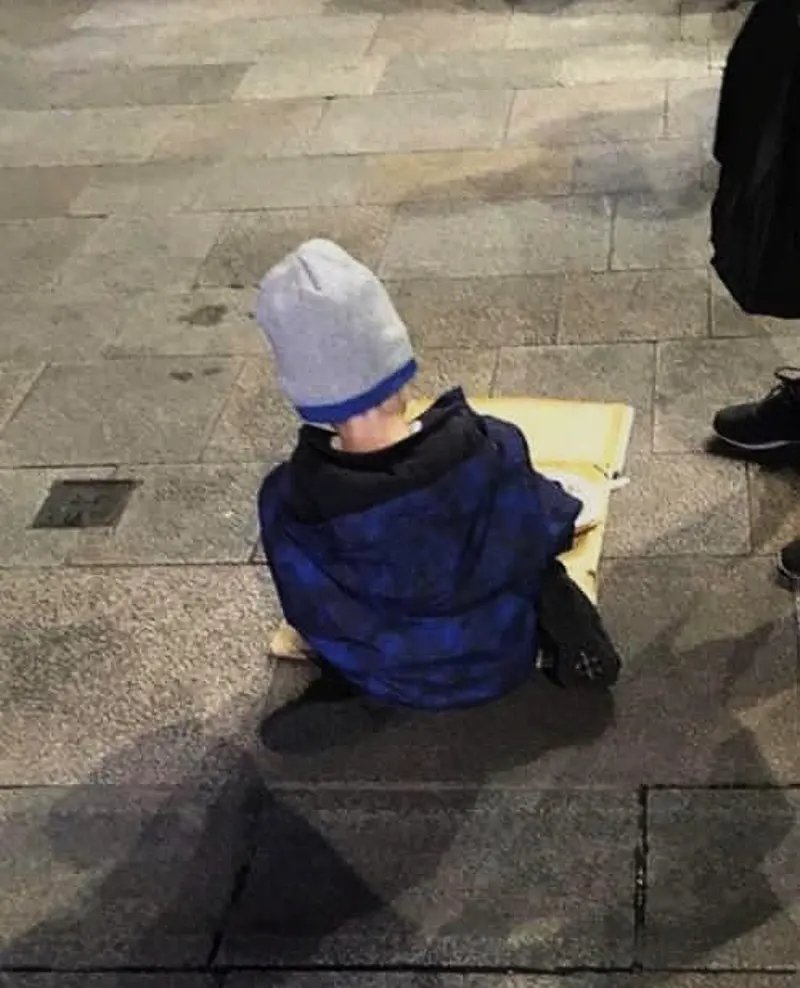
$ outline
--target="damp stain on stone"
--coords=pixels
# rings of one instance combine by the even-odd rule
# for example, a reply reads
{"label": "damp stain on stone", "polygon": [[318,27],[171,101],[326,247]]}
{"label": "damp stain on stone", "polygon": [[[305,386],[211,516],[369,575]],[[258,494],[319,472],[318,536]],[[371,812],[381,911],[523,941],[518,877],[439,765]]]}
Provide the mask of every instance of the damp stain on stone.
{"label": "damp stain on stone", "polygon": [[54,483],[39,510],[32,524],[32,529],[67,529],[112,528],[119,522],[139,481],[131,480],[98,479],[94,480],[64,480]]}
{"label": "damp stain on stone", "polygon": [[180,317],[180,321],[189,325],[205,327],[211,327],[219,325],[228,311],[228,306],[221,304],[211,304],[198,307],[186,315]]}

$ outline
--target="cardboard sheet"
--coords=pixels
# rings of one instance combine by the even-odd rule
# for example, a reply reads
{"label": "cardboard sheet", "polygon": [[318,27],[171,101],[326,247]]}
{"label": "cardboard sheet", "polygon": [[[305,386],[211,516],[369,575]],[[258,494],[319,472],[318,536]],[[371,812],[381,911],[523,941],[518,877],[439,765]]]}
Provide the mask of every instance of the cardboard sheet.
{"label": "cardboard sheet", "polygon": [[[592,600],[597,600],[597,575],[614,479],[623,472],[633,421],[633,408],[620,404],[525,398],[469,399],[476,411],[514,422],[525,434],[535,466],[541,473],[566,472],[584,477],[592,485],[600,518],[598,524],[577,538],[574,548],[564,556],[563,560],[572,577]],[[277,658],[303,661],[309,652],[300,636],[284,621],[271,642],[271,653]],[[429,402],[417,401],[408,409],[412,418],[419,415]]]}

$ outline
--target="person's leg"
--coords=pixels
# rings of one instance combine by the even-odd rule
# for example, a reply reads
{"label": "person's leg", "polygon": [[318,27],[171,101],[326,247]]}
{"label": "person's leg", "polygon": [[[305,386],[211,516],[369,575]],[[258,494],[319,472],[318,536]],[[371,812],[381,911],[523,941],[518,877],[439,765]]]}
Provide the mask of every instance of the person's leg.
{"label": "person's leg", "polygon": [[[756,453],[800,445],[800,368],[784,367],[776,372],[777,384],[764,398],[758,401],[729,406],[718,411],[713,419],[713,430],[717,437],[737,449]],[[800,586],[800,538],[785,545],[778,555],[777,567],[782,577],[793,584]]]}
{"label": "person's leg", "polygon": [[313,680],[297,699],[298,704],[338,702],[360,696],[361,692],[355,687],[338,671],[317,656],[312,656],[311,661],[319,671],[319,676]]}
{"label": "person's leg", "polygon": [[621,667],[621,660],[604,627],[596,607],[571,578],[562,564],[556,560],[543,576],[539,601],[539,624],[544,655],[541,669],[551,680],[562,686],[591,685],[609,687],[616,683]]}
{"label": "person's leg", "polygon": [[740,450],[755,452],[772,450],[794,445],[800,445],[800,368],[780,368],[776,373],[778,384],[761,400],[729,406],[718,411],[713,419],[713,431],[719,439]]}

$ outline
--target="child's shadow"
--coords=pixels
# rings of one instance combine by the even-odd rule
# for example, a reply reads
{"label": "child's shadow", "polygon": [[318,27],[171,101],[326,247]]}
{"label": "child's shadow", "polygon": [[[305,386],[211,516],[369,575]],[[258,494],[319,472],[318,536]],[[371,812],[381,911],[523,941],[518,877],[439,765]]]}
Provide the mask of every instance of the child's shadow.
{"label": "child's shadow", "polygon": [[276,672],[266,715],[261,726],[261,737],[266,749],[279,759],[278,775],[299,780],[376,781],[392,778],[434,783],[447,779],[479,786],[496,773],[532,763],[552,749],[587,745],[598,738],[614,721],[613,697],[608,693],[558,690],[535,673],[524,687],[500,699],[480,707],[440,712],[431,712],[389,707],[364,697],[323,703],[283,705],[282,699],[303,674],[289,664],[282,664]]}

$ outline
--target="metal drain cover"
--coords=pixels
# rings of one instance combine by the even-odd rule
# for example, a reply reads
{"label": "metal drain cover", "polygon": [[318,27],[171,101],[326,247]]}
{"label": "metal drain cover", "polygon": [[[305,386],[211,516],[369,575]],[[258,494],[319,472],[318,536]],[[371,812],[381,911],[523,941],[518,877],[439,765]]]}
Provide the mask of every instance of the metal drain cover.
{"label": "metal drain cover", "polygon": [[110,528],[117,524],[125,510],[132,493],[140,482],[129,480],[62,480],[53,484],[32,525],[36,529]]}

